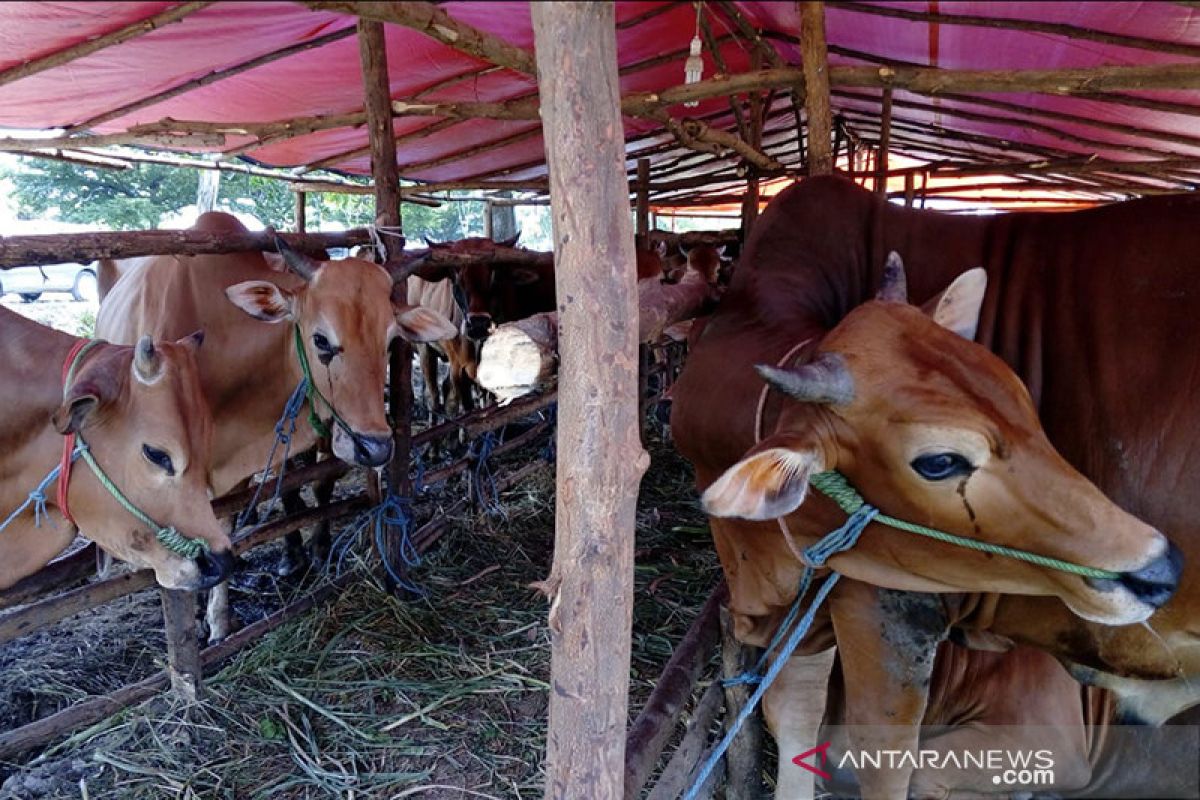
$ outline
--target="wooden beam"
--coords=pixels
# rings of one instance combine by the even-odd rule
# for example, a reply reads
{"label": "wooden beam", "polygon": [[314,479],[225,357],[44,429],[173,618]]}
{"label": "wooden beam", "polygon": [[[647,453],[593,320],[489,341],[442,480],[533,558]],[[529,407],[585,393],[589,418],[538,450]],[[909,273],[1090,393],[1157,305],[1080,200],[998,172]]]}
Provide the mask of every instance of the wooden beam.
{"label": "wooden beam", "polygon": [[120,44],[180,20],[213,4],[212,2],[185,2],[154,15],[105,34],[92,38],[42,57],[21,63],[0,73],[0,87],[84,57],[105,48]]}
{"label": "wooden beam", "polygon": [[818,0],[800,0],[798,4],[801,22],[800,43],[803,71],[808,138],[808,167],[810,175],[825,175],[832,173],[834,156],[830,148],[832,125],[830,106],[830,77],[825,32],[824,7]]}
{"label": "wooden beam", "polygon": [[414,29],[452,48],[484,61],[530,75],[535,74],[535,61],[530,53],[499,38],[457,21],[432,2],[332,2],[304,0],[301,4],[311,8],[353,15],[383,23],[391,23]]}
{"label": "wooden beam", "polygon": [[968,26],[1046,34],[1063,37],[1161,53],[1166,53],[1196,58],[1200,56],[1200,46],[1191,43],[1170,41],[1110,32],[1068,24],[1007,17],[992,17],[980,15],[934,12],[911,11],[903,8],[837,0],[827,0],[827,5],[837,10],[931,24]]}
{"label": "wooden beam", "polygon": [[13,137],[0,137],[0,152],[17,152],[44,149],[94,147],[102,147],[118,145],[129,145],[153,148],[157,147],[200,148],[219,147],[224,145],[225,137],[220,134],[196,134],[182,135],[160,134],[137,134],[125,132],[107,134],[58,136],[45,138]]}
{"label": "wooden beam", "polygon": [[648,158],[639,158],[637,164],[636,198],[636,234],[640,237],[647,236],[650,228],[649,223],[650,162]]}
{"label": "wooden beam", "polygon": [[[221,253],[248,251],[275,251],[275,243],[270,233],[264,231],[233,234],[188,230],[151,230],[145,231],[94,232],[0,237],[0,270],[14,267],[76,262],[85,263],[101,258],[127,258],[150,255]],[[355,229],[344,232],[300,235],[280,234],[293,248],[310,252],[335,247],[350,247],[369,243],[370,237],[366,229]]]}
{"label": "wooden beam", "polygon": [[121,171],[130,169],[133,165],[127,160],[92,154],[82,151],[56,149],[44,151],[23,151],[17,154],[23,157],[50,160],[96,168]]}
{"label": "wooden beam", "polygon": [[550,600],[549,624],[552,656],[545,798],[618,800],[622,797],[632,621],[634,534],[637,488],[648,461],[637,434],[637,290],[623,136],[596,137],[595,131],[621,131],[614,5],[604,3],[564,2],[531,4],[549,169],[556,258],[556,285],[562,330],[558,417],[555,558],[543,587]]}
{"label": "wooden beam", "polygon": [[134,101],[79,122],[67,129],[71,134],[127,115],[141,109],[167,101],[188,92],[278,60],[346,38],[355,32],[354,25],[343,29],[317,37],[305,42],[265,54],[235,65],[215,70],[201,77],[184,82],[174,87]]}

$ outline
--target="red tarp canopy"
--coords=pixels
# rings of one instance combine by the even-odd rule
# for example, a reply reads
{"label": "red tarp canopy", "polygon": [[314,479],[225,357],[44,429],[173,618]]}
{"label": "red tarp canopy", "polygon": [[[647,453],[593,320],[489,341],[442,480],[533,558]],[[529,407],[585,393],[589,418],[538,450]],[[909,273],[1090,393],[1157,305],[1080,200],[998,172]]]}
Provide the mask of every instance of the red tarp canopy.
{"label": "red tarp canopy", "polygon": [[[47,129],[80,124],[125,105],[213,73],[356,24],[354,17],[286,2],[219,2],[169,25],[47,71],[0,86],[0,127]],[[982,109],[961,101],[896,92],[896,150],[928,160],[936,156],[921,149],[922,133],[936,126],[1013,143],[1016,154],[1043,150],[1112,158],[1200,157],[1195,116],[1077,97],[1034,94],[993,96],[1031,111],[1057,112],[1176,135],[1175,140],[1058,119],[1030,127],[1027,114]],[[1036,32],[895,19],[829,6],[827,29],[834,64],[863,64],[873,57],[944,68],[1031,69],[1188,62],[1189,56]],[[361,111],[363,104],[357,43],[352,36],[248,70],[91,127],[105,133],[163,119],[262,122]],[[404,138],[440,121],[429,117],[401,117],[395,121],[401,176],[421,181],[539,177],[545,173],[541,135],[536,121],[465,120],[422,138]],[[387,25],[392,97],[402,101],[501,101],[537,92],[533,77],[494,67],[407,28]],[[1200,8],[1169,2],[906,2],[887,5],[906,10],[1064,23],[1079,27],[1200,47]],[[174,4],[160,2],[13,2],[0,4],[0,71],[153,16]],[[617,8],[622,92],[655,90],[682,83],[685,51],[697,27],[694,5],[622,1]],[[333,157],[332,167],[351,173],[368,174],[367,133],[362,126],[321,131],[249,149],[247,156],[271,166],[294,167]],[[438,5],[450,16],[524,49],[533,45],[528,2],[451,2]],[[798,11],[792,2],[733,2],[788,63],[799,64],[799,52],[787,39],[798,34]],[[751,44],[729,35],[734,28],[718,2],[702,5],[717,37],[727,37],[721,51],[729,73],[749,70]],[[834,107],[869,138],[880,107],[877,89],[835,93]],[[768,125],[767,142],[793,140],[771,152],[795,166],[794,117],[782,112]],[[630,154],[670,138],[644,138],[658,129],[656,123],[626,118]],[[711,99],[693,109],[669,108],[674,116],[716,115],[715,122],[733,127],[726,99]],[[1200,104],[1193,91],[1127,91],[1139,98]],[[996,147],[958,139],[953,146],[967,153],[996,155]],[[678,57],[645,69],[636,65],[674,51]],[[1004,120],[967,119],[952,112],[966,109]],[[248,137],[228,136],[225,150],[254,141]],[[718,72],[710,53],[705,52],[705,78]],[[774,107],[786,113],[787,95],[779,94]]]}

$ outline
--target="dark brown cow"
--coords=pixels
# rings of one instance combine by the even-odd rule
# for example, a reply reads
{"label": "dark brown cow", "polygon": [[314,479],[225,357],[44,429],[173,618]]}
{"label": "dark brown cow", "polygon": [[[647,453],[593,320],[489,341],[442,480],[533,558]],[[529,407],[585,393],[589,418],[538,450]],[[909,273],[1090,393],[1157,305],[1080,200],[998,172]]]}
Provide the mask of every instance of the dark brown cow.
{"label": "dark brown cow", "polygon": [[[906,210],[878,200],[845,180],[814,178],[780,195],[759,221],[729,293],[702,334],[676,389],[673,429],[681,448],[695,463],[702,488],[752,446],[757,390],[750,369],[754,363],[774,363],[799,340],[831,330],[875,291],[889,250],[904,253],[910,298],[925,301],[970,267],[982,265],[990,281],[978,325],[978,339],[1017,371],[1037,404],[1046,434],[1068,461],[1118,504],[1171,534],[1191,563],[1200,555],[1200,529],[1185,500],[1200,490],[1199,431],[1200,351],[1185,344],[1194,341],[1200,304],[1195,278],[1200,251],[1200,197],[1161,197],[1070,215],[1015,214],[973,219]],[[918,724],[925,706],[933,649],[952,623],[1031,644],[1077,663],[1147,678],[1196,675],[1200,653],[1192,627],[1200,597],[1185,576],[1182,592],[1143,626],[1110,627],[1078,619],[1062,601],[1100,622],[1120,622],[1067,598],[978,595],[912,596],[904,604],[881,602],[878,590],[843,580],[829,605],[848,689],[846,717],[858,723]],[[793,598],[801,564],[771,526],[749,527],[717,520],[713,531],[729,574],[738,635],[757,644],[768,636]],[[952,550],[923,560],[911,539],[871,527],[860,545],[930,577],[965,556]],[[1074,549],[1077,563],[1113,563],[1121,526],[1091,523],[1083,514],[1070,521],[1087,529],[1045,543]],[[767,717],[796,723],[782,734],[781,746],[811,746],[823,699],[798,722],[793,706],[804,699],[787,688],[803,681],[793,673],[767,701]],[[1177,568],[1155,551],[1123,587],[1100,581],[1090,587],[1100,598],[1139,593]],[[845,519],[821,498],[787,519],[799,541],[808,542]],[[918,588],[890,569],[857,568],[853,552],[831,562],[853,576],[900,588]],[[976,562],[976,575],[931,581],[926,589],[991,589],[992,561]],[[976,521],[975,537],[1003,536],[1030,508],[1012,496],[1006,518]],[[881,484],[883,464],[875,461],[857,482],[866,496],[887,510],[895,494]],[[903,797],[908,778],[891,775],[863,789],[869,796]],[[1123,695],[1123,709],[1146,717],[1151,697]],[[1155,707],[1156,719],[1193,701],[1187,691],[1174,693],[1175,708]],[[1082,499],[1072,491],[1053,499],[1059,514]],[[913,746],[915,731],[888,741],[896,748]],[[911,413],[921,394],[905,398],[899,413]],[[1044,575],[1060,589],[1076,578]],[[782,766],[780,783],[798,779]]]}
{"label": "dark brown cow", "polygon": [[[435,413],[445,405],[437,383],[435,352],[450,363],[452,387],[464,412],[473,409],[474,376],[478,365],[479,345],[497,325],[522,319],[537,313],[554,310],[554,284],[553,261],[547,260],[531,265],[500,261],[477,261],[464,264],[432,263],[418,268],[408,282],[409,303],[420,303],[450,316],[460,330],[457,337],[437,343],[437,348],[426,347],[422,350],[421,365],[431,409]],[[508,240],[497,242],[479,236],[448,243],[427,242],[432,250],[469,257],[494,252],[495,247],[514,247],[520,233]]]}
{"label": "dark brown cow", "polygon": [[726,246],[702,243],[690,248],[680,246],[681,252],[687,257],[687,269],[700,273],[710,285],[715,286],[719,284],[722,267],[730,261],[726,256]]}

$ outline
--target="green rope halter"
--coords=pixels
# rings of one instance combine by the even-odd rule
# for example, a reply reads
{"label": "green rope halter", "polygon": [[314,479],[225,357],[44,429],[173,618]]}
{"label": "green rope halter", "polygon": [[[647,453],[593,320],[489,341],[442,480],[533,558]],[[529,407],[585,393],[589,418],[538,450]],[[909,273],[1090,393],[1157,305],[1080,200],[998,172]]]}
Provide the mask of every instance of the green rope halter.
{"label": "green rope halter", "polygon": [[[898,529],[969,549],[1004,556],[1079,576],[1107,580],[1119,579],[1120,573],[1108,570],[1084,566],[1062,560],[1008,547],[959,536],[895,518],[883,513],[876,513],[873,521]],[[810,481],[812,486],[835,502],[846,513],[851,516],[868,504],[842,474],[836,471],[826,471],[814,475]]]}
{"label": "green rope halter", "polygon": [[[156,539],[167,549],[187,559],[195,559],[201,554],[210,550],[209,544],[203,539],[185,537],[174,528],[160,525],[129,500],[104,471],[92,455],[88,446],[77,431],[76,436],[77,446],[74,454],[82,458],[100,483],[119,504],[140,522],[154,532]],[[77,353],[68,368],[64,385],[64,390],[73,383],[75,372],[86,353],[105,340],[94,339],[85,344]]]}
{"label": "green rope halter", "polygon": [[309,404],[308,421],[319,437],[328,438],[331,434],[330,428],[319,416],[317,409],[316,399],[320,400],[328,409],[334,422],[347,433],[352,433],[352,429],[339,415],[333,405],[319,390],[313,377],[310,364],[301,333],[299,324],[293,324],[295,348],[298,360],[306,386],[305,393]]}

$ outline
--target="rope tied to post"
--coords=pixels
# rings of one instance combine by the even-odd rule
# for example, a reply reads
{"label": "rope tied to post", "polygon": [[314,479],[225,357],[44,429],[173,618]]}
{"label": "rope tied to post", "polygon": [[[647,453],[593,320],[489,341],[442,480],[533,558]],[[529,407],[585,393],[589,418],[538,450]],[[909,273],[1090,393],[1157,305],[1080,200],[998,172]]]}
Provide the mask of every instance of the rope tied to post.
{"label": "rope tied to post", "polygon": [[[388,550],[386,533],[389,528],[398,530],[397,549],[406,574],[421,565],[422,559],[412,536],[413,515],[409,498],[389,493],[379,504],[361,514],[357,522],[351,530],[350,539],[356,539],[369,530],[384,569],[391,581],[397,586],[412,594],[423,597],[428,595],[428,591],[405,577],[393,564]],[[349,546],[342,549],[342,555],[339,559],[339,571]]]}
{"label": "rope tied to post", "polygon": [[499,441],[494,431],[488,430],[471,447],[473,462],[470,472],[470,487],[474,501],[488,515],[507,516],[499,497],[499,492],[489,460]]}

